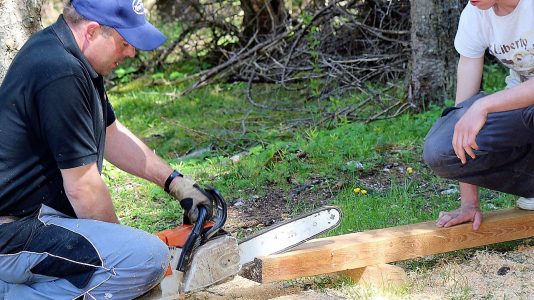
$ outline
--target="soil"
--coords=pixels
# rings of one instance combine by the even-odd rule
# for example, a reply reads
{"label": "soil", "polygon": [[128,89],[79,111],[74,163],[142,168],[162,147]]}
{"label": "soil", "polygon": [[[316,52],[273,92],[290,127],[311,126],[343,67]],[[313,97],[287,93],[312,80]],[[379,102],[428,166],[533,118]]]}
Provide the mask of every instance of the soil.
{"label": "soil", "polygon": [[248,192],[252,195],[249,199],[239,199],[231,200],[228,206],[228,217],[224,228],[238,238],[243,238],[249,236],[258,231],[276,223],[289,219],[293,216],[303,212],[308,212],[313,209],[329,204],[329,199],[331,199],[335,190],[340,188],[341,183],[319,178],[313,178],[302,184],[297,184],[288,192],[285,191],[273,185],[262,188],[265,194],[261,197],[253,191]]}

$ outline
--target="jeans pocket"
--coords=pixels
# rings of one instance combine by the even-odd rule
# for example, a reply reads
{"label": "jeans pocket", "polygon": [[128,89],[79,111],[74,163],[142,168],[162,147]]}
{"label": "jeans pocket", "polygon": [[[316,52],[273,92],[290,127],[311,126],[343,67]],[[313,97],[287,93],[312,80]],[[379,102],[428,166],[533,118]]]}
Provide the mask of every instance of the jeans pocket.
{"label": "jeans pocket", "polygon": [[446,116],[451,112],[458,109],[462,108],[463,107],[459,107],[453,106],[455,107],[449,107],[445,108],[442,112],[441,117],[445,117]]}

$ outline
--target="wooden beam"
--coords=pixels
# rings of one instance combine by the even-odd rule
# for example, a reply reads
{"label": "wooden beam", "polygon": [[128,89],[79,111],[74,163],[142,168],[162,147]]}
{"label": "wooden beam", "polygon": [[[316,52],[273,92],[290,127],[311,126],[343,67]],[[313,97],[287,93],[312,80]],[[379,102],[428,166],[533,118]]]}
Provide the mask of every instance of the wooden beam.
{"label": "wooden beam", "polygon": [[534,211],[527,211],[516,209],[506,209],[497,211],[486,213],[481,226],[477,231],[472,230],[472,223],[464,224],[448,228],[437,228],[434,221],[415,224],[368,231],[312,240],[301,245],[289,252],[256,258],[252,267],[247,268],[245,276],[258,282],[264,283],[336,272],[420,257],[462,249],[525,238],[534,236]]}

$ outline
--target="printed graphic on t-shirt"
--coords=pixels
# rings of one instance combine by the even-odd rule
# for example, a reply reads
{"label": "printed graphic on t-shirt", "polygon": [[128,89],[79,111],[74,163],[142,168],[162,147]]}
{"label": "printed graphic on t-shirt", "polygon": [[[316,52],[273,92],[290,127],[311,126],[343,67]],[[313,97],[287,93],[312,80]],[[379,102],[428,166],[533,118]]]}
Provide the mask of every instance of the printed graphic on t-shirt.
{"label": "printed graphic on t-shirt", "polygon": [[509,43],[503,44],[493,44],[489,49],[490,54],[498,58],[505,66],[514,70],[520,77],[521,82],[533,77],[534,77],[534,30],[530,30],[517,39]]}
{"label": "printed graphic on t-shirt", "polygon": [[486,50],[500,61],[510,70],[510,75],[506,79],[507,87],[509,88],[529,79],[534,77],[534,20],[533,16],[534,8],[534,0],[523,0],[517,1],[517,5],[514,10],[507,14],[502,16],[496,15],[493,9],[482,10],[472,5],[470,1],[463,11],[461,16],[457,33],[455,39],[455,47],[459,54],[469,58],[479,58],[483,57]]}

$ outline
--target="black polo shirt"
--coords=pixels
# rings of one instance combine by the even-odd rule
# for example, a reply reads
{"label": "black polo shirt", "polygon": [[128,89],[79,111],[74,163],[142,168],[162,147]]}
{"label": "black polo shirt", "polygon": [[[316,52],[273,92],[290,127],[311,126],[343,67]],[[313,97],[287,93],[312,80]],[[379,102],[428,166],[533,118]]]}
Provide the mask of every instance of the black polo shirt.
{"label": "black polo shirt", "polygon": [[106,128],[115,121],[115,115],[107,98],[103,84],[103,78],[96,73],[79,49],[72,33],[61,15],[56,23],[33,35],[20,50],[11,65],[0,88],[0,215],[26,216],[37,210],[42,203],[72,216],[76,216],[65,194],[60,169],[68,169],[96,162],[100,172],[102,168]]}

